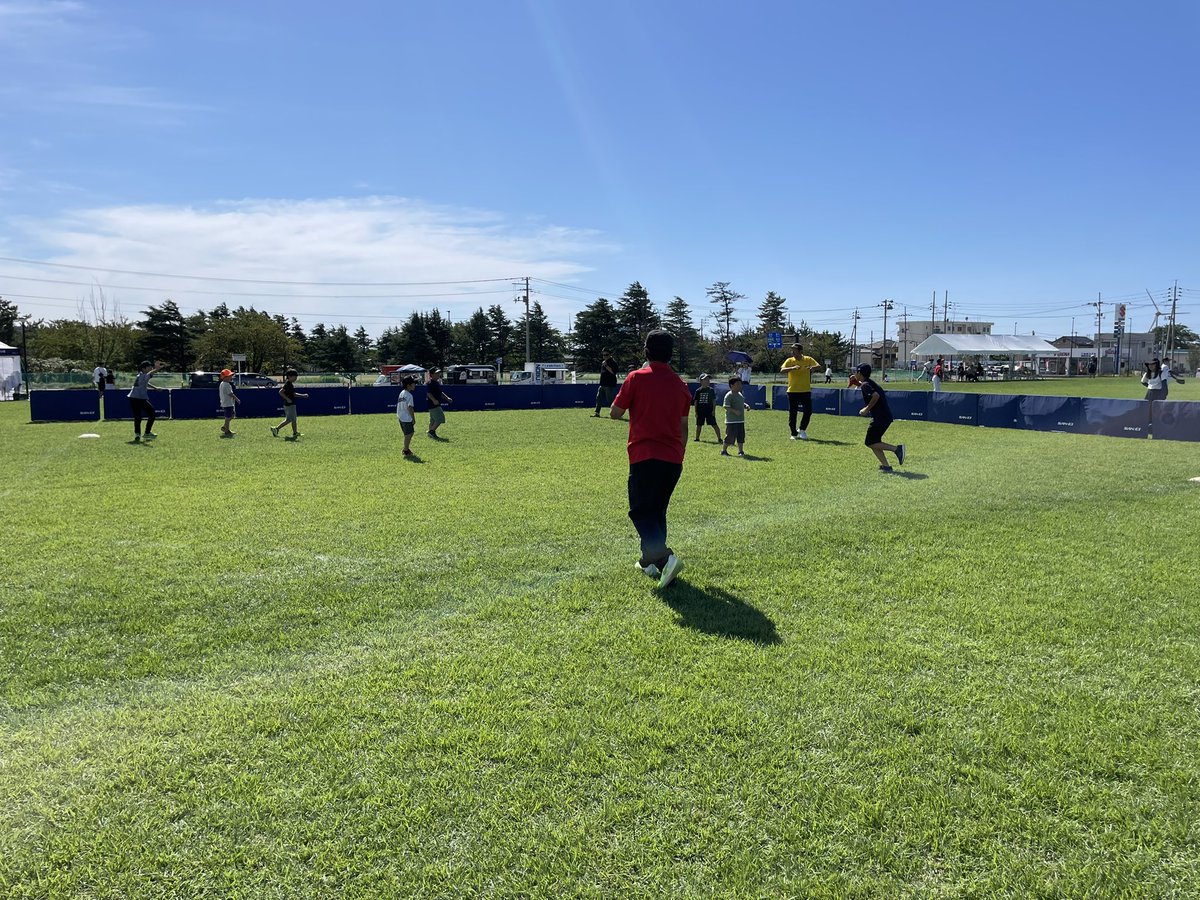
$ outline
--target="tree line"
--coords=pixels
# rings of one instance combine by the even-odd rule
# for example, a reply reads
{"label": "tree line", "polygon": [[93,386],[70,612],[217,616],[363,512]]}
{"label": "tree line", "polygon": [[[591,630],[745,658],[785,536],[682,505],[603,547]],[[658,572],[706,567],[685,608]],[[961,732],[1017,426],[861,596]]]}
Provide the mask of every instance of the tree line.
{"label": "tree line", "polygon": [[[31,370],[89,369],[99,362],[116,369],[133,369],[141,359],[163,360],[171,371],[211,370],[229,366],[233,353],[246,354],[246,370],[271,373],[293,367],[306,371],[366,372],[386,364],[418,363],[425,366],[502,361],[505,370],[524,366],[528,323],[531,362],[567,362],[580,371],[596,372],[607,349],[625,370],[642,363],[642,344],[648,331],[662,327],[676,335],[675,368],[688,373],[729,371],[728,350],[739,349],[751,354],[755,370],[776,370],[788,353],[787,345],[798,336],[811,356],[838,364],[849,354],[849,343],[840,332],[814,331],[804,322],[792,324],[783,296],[768,291],[752,318],[739,319],[739,306],[747,299],[725,282],[717,282],[706,291],[707,313],[697,322],[691,305],[677,295],[659,309],[638,281],[613,301],[601,296],[576,315],[566,335],[552,325],[539,302],[531,302],[528,313],[511,320],[499,304],[479,308],[463,321],[453,322],[438,309],[413,312],[404,323],[389,327],[375,340],[361,326],[352,333],[343,325],[318,324],[305,330],[297,320],[242,306],[231,308],[226,303],[186,316],[172,299],[148,307],[136,321],[129,321],[103,294],[91,298],[90,316],[82,303],[79,318],[31,321],[25,329]],[[0,341],[16,342],[18,307],[0,297]],[[766,350],[767,332],[785,334],[783,350]]]}

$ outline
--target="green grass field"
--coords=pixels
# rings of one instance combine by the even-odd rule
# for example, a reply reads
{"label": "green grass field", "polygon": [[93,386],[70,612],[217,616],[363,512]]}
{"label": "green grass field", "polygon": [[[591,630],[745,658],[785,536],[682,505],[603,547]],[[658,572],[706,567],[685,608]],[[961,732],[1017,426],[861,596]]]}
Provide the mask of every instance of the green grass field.
{"label": "green grass field", "polygon": [[688,568],[661,596],[632,566],[638,547],[625,513],[625,425],[574,411],[451,413],[442,443],[417,435],[418,462],[403,462],[392,416],[301,419],[301,441],[272,440],[263,420],[240,421],[238,438],[221,441],[214,422],[160,422],[156,444],[130,446],[128,423],[27,425],[25,403],[0,404],[5,529],[0,569],[0,894],[6,898],[519,896],[936,897],[1187,897],[1200,895],[1200,489],[1197,445],[896,422],[888,437],[911,448],[903,475],[881,475],[863,441],[865,420],[815,416],[808,443],[788,441],[784,412],[751,413],[747,460],[719,457],[714,443],[692,444],[671,512],[671,542]]}

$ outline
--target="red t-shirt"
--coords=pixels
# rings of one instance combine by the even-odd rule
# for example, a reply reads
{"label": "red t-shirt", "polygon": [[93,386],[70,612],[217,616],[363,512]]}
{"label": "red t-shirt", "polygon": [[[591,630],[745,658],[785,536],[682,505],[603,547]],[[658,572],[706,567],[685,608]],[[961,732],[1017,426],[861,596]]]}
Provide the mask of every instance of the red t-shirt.
{"label": "red t-shirt", "polygon": [[690,414],[691,394],[683,382],[667,363],[650,362],[647,367],[633,371],[627,377],[612,405],[628,410],[630,419],[628,453],[630,464],[650,459],[682,464],[685,450],[681,420]]}

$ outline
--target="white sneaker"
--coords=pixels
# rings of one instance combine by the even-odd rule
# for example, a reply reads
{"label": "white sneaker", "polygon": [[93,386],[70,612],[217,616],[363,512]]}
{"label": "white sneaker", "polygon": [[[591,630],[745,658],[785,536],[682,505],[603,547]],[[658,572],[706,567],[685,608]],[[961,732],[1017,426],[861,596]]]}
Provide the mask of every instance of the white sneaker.
{"label": "white sneaker", "polygon": [[269,428],[273,437],[278,437],[279,432],[279,428],[273,426]]}
{"label": "white sneaker", "polygon": [[799,433],[799,439],[803,440],[807,440],[807,435],[805,430],[801,430]]}
{"label": "white sneaker", "polygon": [[672,553],[664,565],[658,585],[660,589],[667,587],[673,582],[683,567],[683,563]]}
{"label": "white sneaker", "polygon": [[799,439],[799,435],[797,434],[792,434],[789,439],[794,441]]}
{"label": "white sneaker", "polygon": [[639,562],[635,562],[635,568],[639,571],[651,578],[656,579],[660,578],[660,570],[654,563],[644,567]]}

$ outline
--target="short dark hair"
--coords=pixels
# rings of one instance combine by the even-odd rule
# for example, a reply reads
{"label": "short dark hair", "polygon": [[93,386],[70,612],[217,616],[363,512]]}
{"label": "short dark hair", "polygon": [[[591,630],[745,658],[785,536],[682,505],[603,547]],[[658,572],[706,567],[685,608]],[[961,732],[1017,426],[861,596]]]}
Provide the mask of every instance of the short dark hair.
{"label": "short dark hair", "polygon": [[645,345],[648,361],[670,362],[673,351],[674,338],[670,332],[660,329],[656,329],[647,335]]}
{"label": "short dark hair", "polygon": [[402,385],[406,387],[415,384],[416,379],[411,375],[405,375],[402,379]]}
{"label": "short dark hair", "polygon": [[293,368],[289,368],[285,373],[285,377],[298,377],[298,371]]}
{"label": "short dark hair", "polygon": [[736,383],[741,383],[742,379],[736,375],[732,375],[728,380],[730,387]]}

